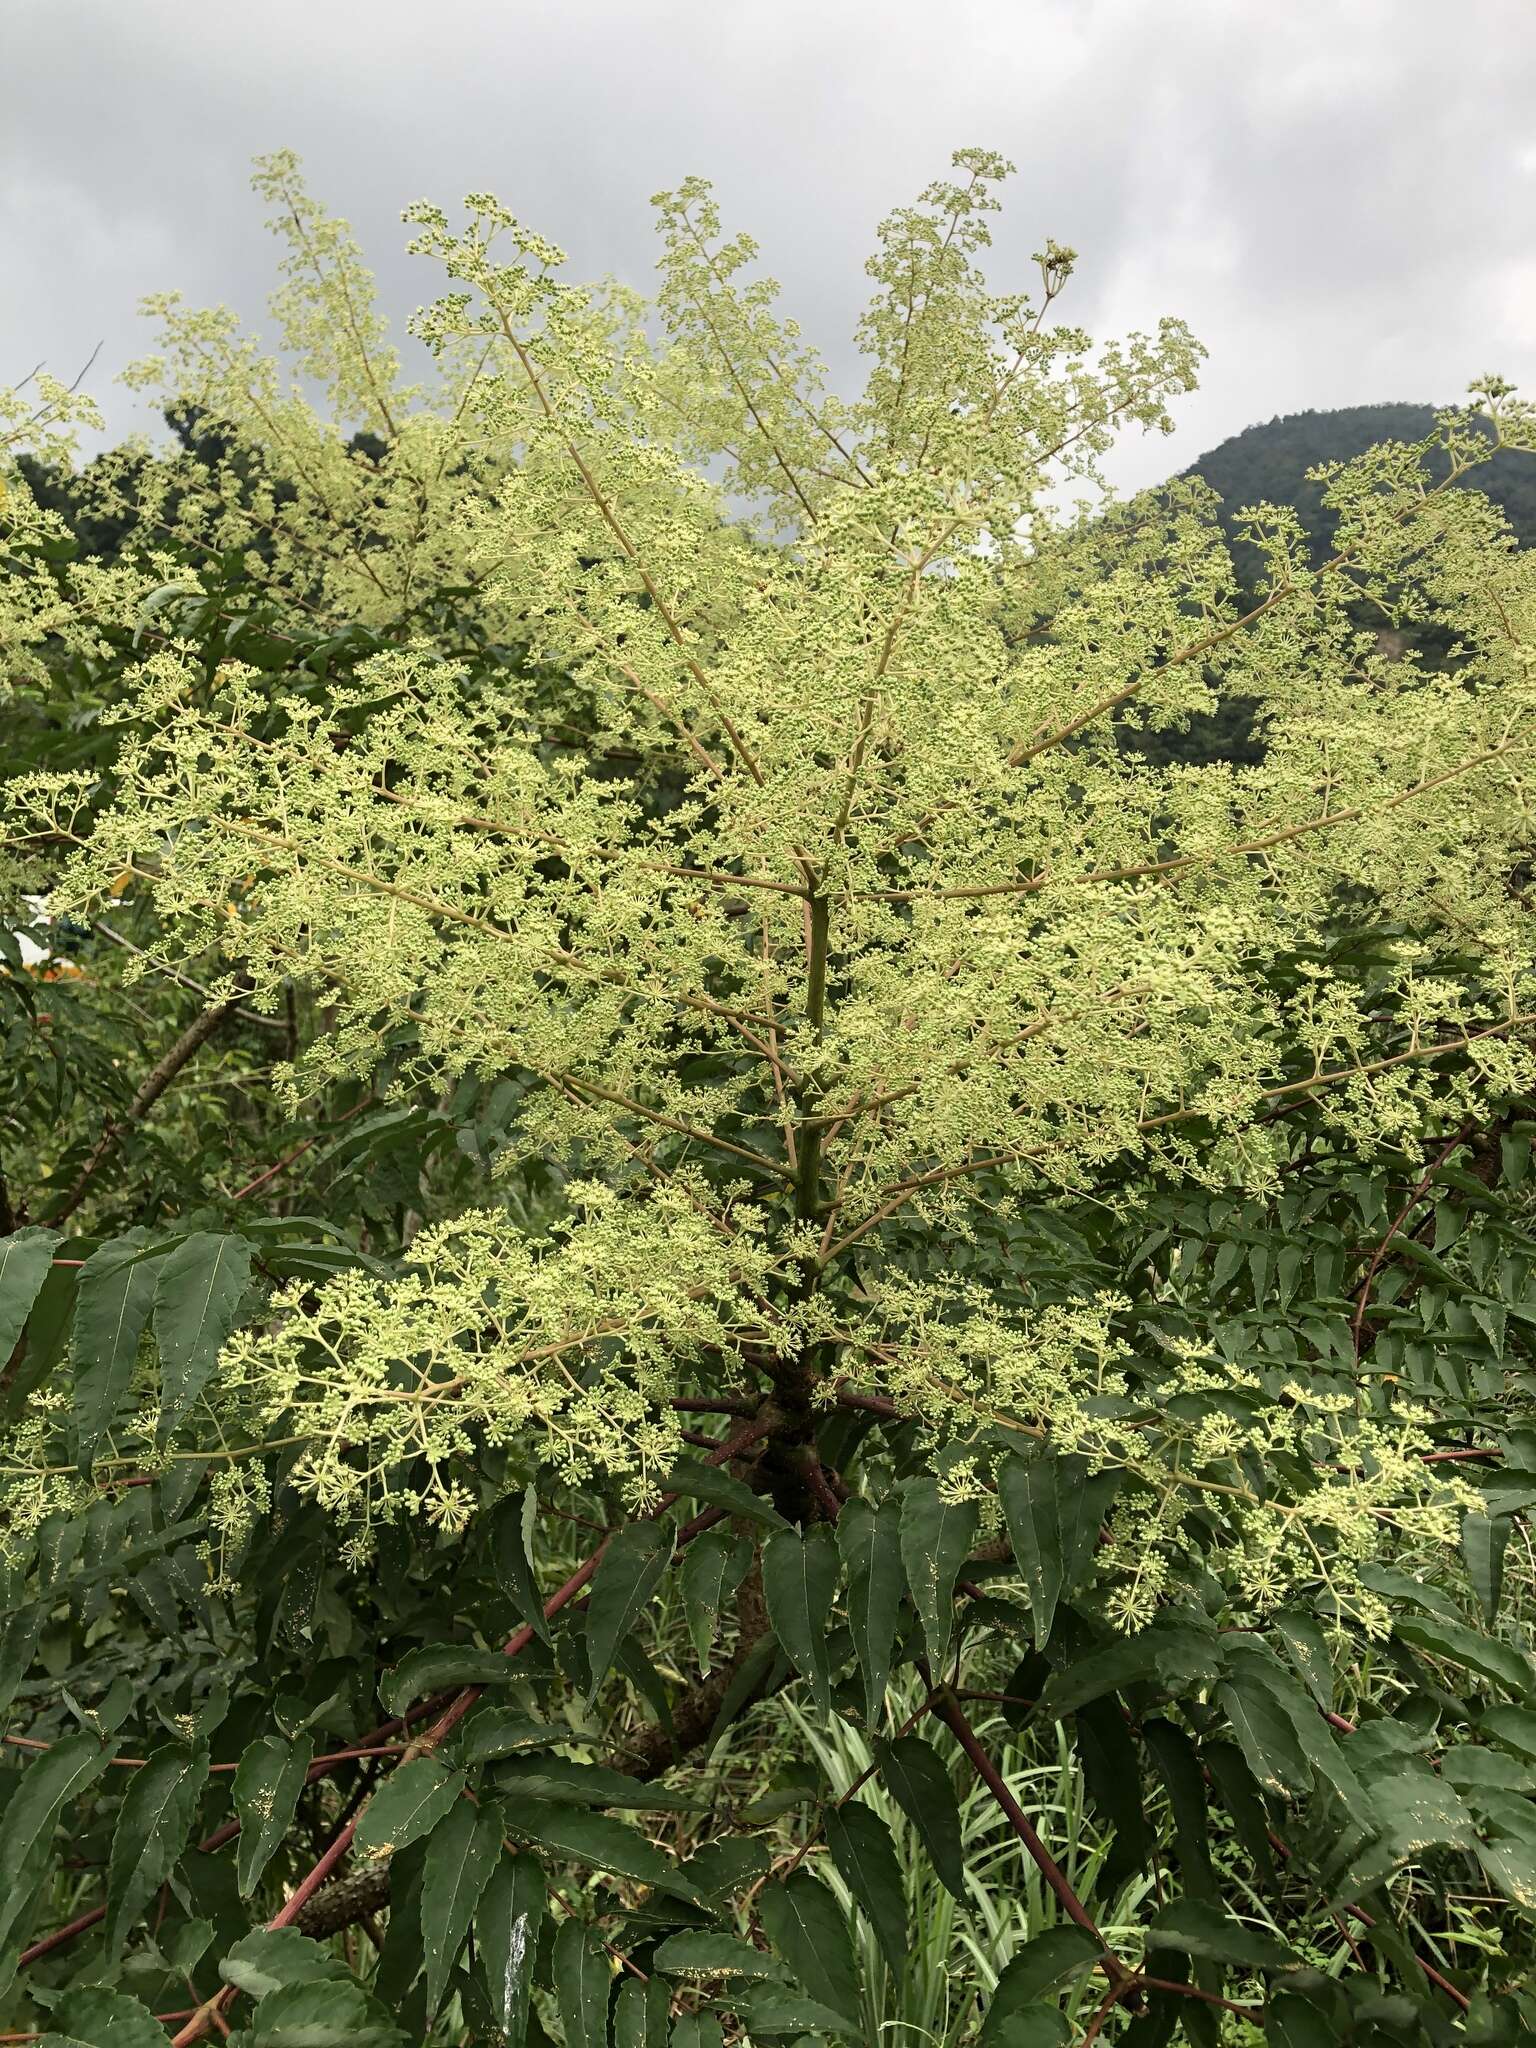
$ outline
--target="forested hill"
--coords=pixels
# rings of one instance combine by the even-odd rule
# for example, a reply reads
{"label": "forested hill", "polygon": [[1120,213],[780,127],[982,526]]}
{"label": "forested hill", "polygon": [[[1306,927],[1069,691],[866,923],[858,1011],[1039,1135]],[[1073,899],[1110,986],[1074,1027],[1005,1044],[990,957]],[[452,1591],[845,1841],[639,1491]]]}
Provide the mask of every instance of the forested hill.
{"label": "forested hill", "polygon": [[[1412,442],[1424,440],[1435,431],[1434,408],[1427,404],[1395,402],[1283,415],[1249,427],[1212,448],[1181,474],[1203,477],[1222,498],[1222,521],[1232,536],[1238,508],[1260,501],[1293,505],[1320,554],[1332,540],[1333,516],[1322,504],[1323,485],[1306,480],[1306,471],[1321,462],[1353,458],[1384,441]],[[1522,548],[1536,540],[1536,455],[1504,449],[1467,479],[1469,485],[1482,491],[1503,510]],[[1257,571],[1256,552],[1236,542],[1238,565],[1246,581]],[[1443,456],[1436,473],[1445,473]]]}

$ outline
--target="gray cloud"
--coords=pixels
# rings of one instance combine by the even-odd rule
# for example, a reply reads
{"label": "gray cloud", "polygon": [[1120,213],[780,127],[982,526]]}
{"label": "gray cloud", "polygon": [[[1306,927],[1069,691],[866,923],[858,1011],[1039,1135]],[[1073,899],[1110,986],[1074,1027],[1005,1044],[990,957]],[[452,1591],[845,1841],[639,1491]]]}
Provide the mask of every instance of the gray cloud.
{"label": "gray cloud", "polygon": [[1174,437],[1126,440],[1109,467],[1127,488],[1169,473],[1227,434],[1278,411],[1400,397],[1451,403],[1484,368],[1536,385],[1536,22],[1525,0],[1297,0],[1280,10],[1240,0],[819,0],[436,0],[268,0],[256,9],[191,0],[11,0],[0,33],[8,106],[0,137],[0,379],[13,380],[39,359],[68,374],[102,341],[92,381],[115,433],[145,422],[110,377],[149,342],[134,309],[142,292],[176,287],[195,303],[228,302],[260,326],[273,258],[248,181],[250,156],[283,145],[300,150],[313,190],[354,224],[397,319],[438,289],[432,270],[404,255],[400,206],[488,187],[570,253],[570,274],[649,284],[654,250],[648,194],[695,171],[713,180],[728,228],[752,231],[793,312],[846,387],[861,374],[851,343],[876,221],[946,169],[951,149],[977,142],[1017,163],[994,234],[991,273],[1002,288],[1034,282],[1029,253],[1049,233],[1081,250],[1065,314],[1103,336],[1180,314],[1210,350],[1200,392],[1182,402]]}

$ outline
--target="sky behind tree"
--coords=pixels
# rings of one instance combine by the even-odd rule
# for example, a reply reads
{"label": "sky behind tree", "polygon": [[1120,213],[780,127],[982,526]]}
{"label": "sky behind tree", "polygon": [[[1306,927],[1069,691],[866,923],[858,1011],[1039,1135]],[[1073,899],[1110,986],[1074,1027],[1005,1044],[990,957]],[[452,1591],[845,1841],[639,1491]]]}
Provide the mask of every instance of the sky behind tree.
{"label": "sky behind tree", "polygon": [[396,321],[442,288],[431,267],[404,254],[403,205],[488,188],[568,252],[567,276],[651,286],[656,246],[648,195],[696,173],[713,180],[728,234],[746,229],[845,393],[863,383],[852,331],[870,287],[862,272],[879,218],[946,172],[953,149],[980,144],[1014,161],[987,266],[1000,290],[1037,284],[1029,253],[1051,235],[1081,252],[1061,316],[1106,339],[1176,313],[1210,351],[1198,393],[1178,403],[1172,438],[1131,434],[1106,466],[1123,489],[1158,480],[1241,427],[1282,412],[1400,398],[1453,404],[1484,369],[1536,387],[1536,10],[1525,0],[1156,0],[775,0],[770,8],[721,0],[315,0],[5,0],[0,38],[7,107],[0,129],[0,381],[15,382],[40,360],[66,379],[102,344],[87,385],[107,409],[110,438],[152,422],[114,376],[152,341],[136,302],[159,288],[233,306],[261,329],[276,256],[247,180],[253,154],[294,147],[318,198],[352,222]]}

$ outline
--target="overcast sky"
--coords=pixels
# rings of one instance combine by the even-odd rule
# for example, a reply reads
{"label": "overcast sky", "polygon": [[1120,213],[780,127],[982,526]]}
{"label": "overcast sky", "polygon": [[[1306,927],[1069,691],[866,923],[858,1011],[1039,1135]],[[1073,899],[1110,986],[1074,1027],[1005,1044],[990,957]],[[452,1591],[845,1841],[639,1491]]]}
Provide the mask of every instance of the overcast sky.
{"label": "overcast sky", "polygon": [[247,189],[251,156],[281,146],[299,150],[313,190],[352,223],[399,319],[440,288],[430,267],[404,255],[400,207],[488,188],[570,253],[567,275],[651,284],[655,245],[648,195],[695,172],[713,180],[728,232],[746,227],[841,388],[856,389],[863,367],[851,343],[877,220],[946,170],[953,148],[985,145],[1015,162],[988,265],[999,289],[1034,287],[1029,252],[1051,234],[1082,254],[1062,312],[1100,337],[1179,314],[1210,351],[1199,393],[1180,402],[1171,440],[1132,432],[1109,467],[1123,488],[1157,480],[1246,424],[1296,409],[1393,399],[1457,402],[1473,375],[1495,368],[1536,396],[1536,0],[958,0],[324,0],[0,0],[0,382],[15,382],[40,358],[66,378],[102,343],[90,381],[117,433],[144,420],[113,376],[150,341],[135,305],[145,291],[179,287],[193,303],[227,302],[260,325],[273,276],[261,202]]}

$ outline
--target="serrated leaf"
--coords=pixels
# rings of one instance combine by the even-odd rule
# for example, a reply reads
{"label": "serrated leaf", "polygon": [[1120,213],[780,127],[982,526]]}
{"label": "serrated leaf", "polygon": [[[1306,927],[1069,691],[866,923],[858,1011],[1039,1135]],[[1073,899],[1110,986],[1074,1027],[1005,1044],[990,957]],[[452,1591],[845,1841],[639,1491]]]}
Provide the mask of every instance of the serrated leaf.
{"label": "serrated leaf", "polygon": [[59,1232],[30,1225],[0,1239],[0,1369],[5,1366],[21,1336],[33,1306],[50,1272],[53,1254],[63,1235]]}
{"label": "serrated leaf", "polygon": [[81,1271],[71,1344],[77,1467],[88,1477],[97,1445],[113,1421],[131,1380],[140,1342],[154,1298],[157,1279],[156,1260],[134,1236],[109,1241],[92,1254]]}
{"label": "serrated leaf", "polygon": [[512,1661],[496,1650],[444,1643],[423,1645],[408,1652],[380,1681],[378,1695],[389,1714],[398,1715],[416,1699],[450,1688],[510,1684],[519,1676]]}
{"label": "serrated leaf", "polygon": [[354,1840],[358,1854],[375,1855],[395,1852],[430,1832],[459,1798],[464,1782],[462,1774],[451,1770],[433,1757],[419,1757],[400,1764],[376,1791],[363,1812]]}
{"label": "serrated leaf", "polygon": [[552,1640],[532,1564],[532,1541],[538,1507],[536,1487],[531,1485],[521,1494],[499,1502],[493,1514],[491,1526],[492,1557],[497,1576],[521,1619],[546,1645]]}
{"label": "serrated leaf", "polygon": [[1218,1796],[1230,1815],[1239,1842],[1254,1864],[1260,1882],[1268,1886],[1274,1883],[1273,1859],[1268,1836],[1268,1820],[1258,1786],[1238,1746],[1232,1743],[1204,1741],[1201,1756],[1211,1774]]}
{"label": "serrated leaf", "polygon": [[491,1706],[477,1711],[466,1723],[459,1741],[457,1754],[465,1765],[499,1760],[523,1751],[545,1749],[573,1740],[571,1729],[539,1721],[504,1707]]}
{"label": "serrated leaf", "polygon": [[1176,1621],[1156,1622],[1132,1638],[1123,1638],[1080,1656],[1068,1658],[1053,1670],[1037,1701],[1037,1714],[1048,1719],[1060,1719],[1090,1701],[1137,1683],[1154,1683],[1167,1694],[1214,1679],[1219,1668],[1216,1638],[1211,1631]]}
{"label": "serrated leaf", "polygon": [[1145,1774],[1118,1695],[1110,1694],[1079,1706],[1076,1718],[1077,1746],[1090,1805],[1113,1836],[1101,1877],[1110,1893],[1147,1865],[1153,1850],[1153,1839],[1142,1802],[1142,1782]]}
{"label": "serrated leaf", "polygon": [[1141,1734],[1167,1789],[1173,1818],[1180,1871],[1185,1892],[1203,1898],[1213,1897],[1217,1889],[1211,1859],[1204,1777],[1193,1743],[1183,1731],[1165,1720],[1154,1717],[1143,1722]]}
{"label": "serrated leaf", "polygon": [[892,1651],[906,1583],[901,1553],[899,1504],[891,1500],[877,1509],[859,1498],[845,1504],[837,1526],[837,1538],[848,1580],[846,1603],[856,1656],[864,1679],[866,1720],[873,1725],[878,1720],[889,1679]]}
{"label": "serrated leaf", "polygon": [[105,1943],[108,1955],[116,1958],[131,1923],[169,1874],[190,1839],[208,1769],[207,1751],[188,1751],[182,1744],[171,1744],[152,1752],[143,1767],[134,1772],[121,1806],[113,1836],[108,1868]]}
{"label": "serrated leaf", "polygon": [[156,1437],[166,1443],[197,1400],[232,1329],[241,1300],[249,1284],[253,1247],[247,1240],[234,1235],[200,1232],[190,1235],[159,1264],[153,1307],[153,1327],[161,1365],[161,1403]]}
{"label": "serrated leaf", "polygon": [[909,1734],[892,1741],[877,1737],[874,1744],[880,1779],[914,1827],[942,1883],[955,1899],[965,1902],[964,1862],[959,1808],[948,1771],[935,1749],[920,1736]]}
{"label": "serrated leaf", "polygon": [[92,1985],[67,1990],[52,2014],[54,2026],[37,2041],[37,2048],[165,2048],[167,2036],[164,2028],[140,2001],[116,1990]]}
{"label": "serrated leaf", "polygon": [[424,1948],[429,2013],[436,2014],[453,1967],[466,1938],[481,1895],[502,1852],[502,1829],[498,1807],[489,1801],[474,1806],[466,1799],[458,1799],[428,1837],[422,1879],[420,1922]]}
{"label": "serrated leaf", "polygon": [[1037,1648],[1044,1648],[1050,1637],[1058,1603],[1074,1593],[1087,1575],[1102,1522],[1123,1479],[1116,1471],[1091,1476],[1086,1459],[1044,1456],[1029,1460],[1011,1457],[998,1474],[998,1491],[1017,1562],[1029,1596]]}
{"label": "serrated leaf", "polygon": [[494,1775],[497,1787],[535,1801],[586,1806],[626,1808],[654,1812],[694,1813],[708,1811],[712,1802],[706,1797],[677,1792],[600,1765],[559,1757],[544,1755],[514,1758]]}
{"label": "serrated leaf", "polygon": [[561,1924],[554,1942],[553,1966],[554,1988],[564,2034],[565,2048],[606,2048],[608,2003],[613,1977],[607,1957],[592,1929],[572,1918]]}
{"label": "serrated leaf", "polygon": [[305,1982],[287,1985],[269,1994],[258,2006],[251,2029],[251,2048],[400,2048],[404,2037],[362,1987],[350,1980]]}
{"label": "serrated leaf", "polygon": [[56,1821],[64,1805],[84,1790],[103,1772],[114,1750],[85,1733],[64,1738],[25,1767],[4,1811],[4,1857],[0,1867],[0,1959],[0,1993],[9,1988],[15,1972],[15,1955],[7,1955],[16,1926],[31,1903],[32,1894],[44,1873]]}
{"label": "serrated leaf", "polygon": [[242,1825],[237,1850],[237,1875],[241,1897],[250,1897],[266,1865],[290,1827],[313,1755],[313,1740],[305,1734],[290,1743],[272,1734],[257,1739],[243,1752],[234,1775],[232,1794],[237,1817]]}
{"label": "serrated leaf", "polygon": [[507,2048],[521,2048],[527,2025],[537,1943],[548,1904],[544,1876],[536,1859],[526,1854],[513,1857],[503,1854],[489,1875],[473,1918],[475,1940],[497,2024]]}
{"label": "serrated leaf", "polygon": [[1156,1913],[1147,1933],[1148,1948],[1173,1949],[1195,1958],[1223,1963],[1239,1968],[1269,1971],[1295,1968],[1300,1960],[1292,1949],[1267,1932],[1248,1926],[1212,1903],[1185,1898],[1173,1902]]}
{"label": "serrated leaf", "polygon": [[775,1958],[735,1935],[702,1930],[686,1930],[663,1941],[654,1953],[654,1968],[665,1974],[685,1979],[779,1979],[784,1970]]}
{"label": "serrated leaf", "polygon": [[792,1992],[772,1992],[755,1998],[747,2004],[741,2015],[750,2038],[773,2038],[791,2036],[830,2034],[840,2037],[858,2038],[861,2031],[848,2020],[810,1996]]}
{"label": "serrated leaf", "polygon": [[1502,1591],[1505,1555],[1511,1531],[1510,1517],[1468,1512],[1463,1517],[1461,1540],[1463,1556],[1473,1588],[1477,1595],[1486,1621],[1491,1625],[1496,1618]]}
{"label": "serrated leaf", "polygon": [[701,1500],[772,1529],[784,1529],[789,1526],[773,1505],[741,1481],[721,1468],[690,1459],[680,1459],[666,1478],[660,1482],[661,1490],[684,1498]]}
{"label": "serrated leaf", "polygon": [[1059,2048],[1072,2038],[1072,2029],[1064,2015],[1055,2007],[1037,2003],[1010,2012],[987,2039],[987,2048]]}
{"label": "serrated leaf", "polygon": [[868,1805],[852,1803],[829,1810],[825,1820],[825,1836],[836,1867],[871,1923],[889,1965],[899,1979],[908,1958],[908,1928],[904,1882],[889,1828]]}
{"label": "serrated leaf", "polygon": [[737,1589],[752,1557],[750,1546],[722,1530],[708,1530],[693,1540],[684,1551],[681,1573],[681,1590],[686,1622],[702,1673],[707,1676],[724,1600]]}
{"label": "serrated leaf", "polygon": [[1007,2022],[1067,1977],[1092,1965],[1104,1951],[1087,1931],[1069,1922],[1044,1930],[1016,1951],[1001,1973],[985,2014],[977,2048],[998,2048]]}
{"label": "serrated leaf", "polygon": [[1327,1713],[1333,1706],[1333,1669],[1322,1627],[1314,1615],[1295,1608],[1280,1610],[1273,1618],[1272,1625],[1284,1644],[1292,1665],[1320,1707]]}
{"label": "serrated leaf", "polygon": [[621,1983],[614,2007],[613,2022],[613,2048],[668,2048],[670,2029],[670,1992],[661,1975],[653,1973],[644,1984],[629,1976]]}
{"label": "serrated leaf", "polygon": [[723,2030],[720,2021],[711,2013],[696,2011],[681,2015],[672,2029],[672,2048],[722,2048]]}
{"label": "serrated leaf", "polygon": [[1527,1761],[1536,1762],[1536,1710],[1499,1704],[1482,1715],[1477,1724],[1480,1732]]}
{"label": "serrated leaf", "polygon": [[974,1545],[979,1516],[976,1502],[948,1503],[942,1499],[938,1481],[928,1476],[907,1480],[902,1488],[900,1534],[902,1561],[931,1662],[937,1666],[943,1659],[952,1632],[955,1581]]}
{"label": "serrated leaf", "polygon": [[628,1825],[609,1816],[580,1808],[537,1802],[510,1793],[501,1804],[508,1832],[600,1871],[654,1885],[698,1902],[695,1887],[666,1855]]}
{"label": "serrated leaf", "polygon": [[815,1999],[849,2023],[856,2023],[859,2007],[858,1979],[847,1921],[834,1896],[808,1872],[796,1871],[783,1881],[767,1885],[759,1895],[758,1908],[764,1930],[801,1985]]}
{"label": "serrated leaf", "polygon": [[1230,1723],[1247,1766],[1260,1785],[1270,1791],[1295,1797],[1305,1796],[1311,1789],[1311,1771],[1291,1717],[1267,1687],[1255,1683],[1225,1682],[1218,1689],[1217,1698]]}
{"label": "serrated leaf", "polygon": [[343,1979],[348,1974],[344,1963],[319,1943],[291,1927],[278,1930],[259,1928],[241,1938],[218,1963],[220,1977],[257,2001],[285,1985]]}
{"label": "serrated leaf", "polygon": [[608,1542],[594,1579],[588,1607],[585,1638],[590,1670],[588,1705],[592,1703],[621,1643],[647,1608],[672,1554],[672,1533],[656,1522],[636,1522],[625,1525]]}
{"label": "serrated leaf", "polygon": [[1512,1646],[1460,1624],[1434,1618],[1414,1616],[1399,1618],[1393,1628],[1398,1637],[1436,1656],[1469,1669],[1525,1697],[1531,1690],[1536,1671],[1529,1658]]}
{"label": "serrated leaf", "polygon": [[839,1574],[839,1560],[831,1529],[819,1523],[804,1538],[788,1528],[775,1531],[764,1544],[762,1554],[763,1592],[774,1633],[794,1667],[810,1679],[815,1700],[824,1714],[831,1710],[830,1677],[826,1650],[827,1626]]}

